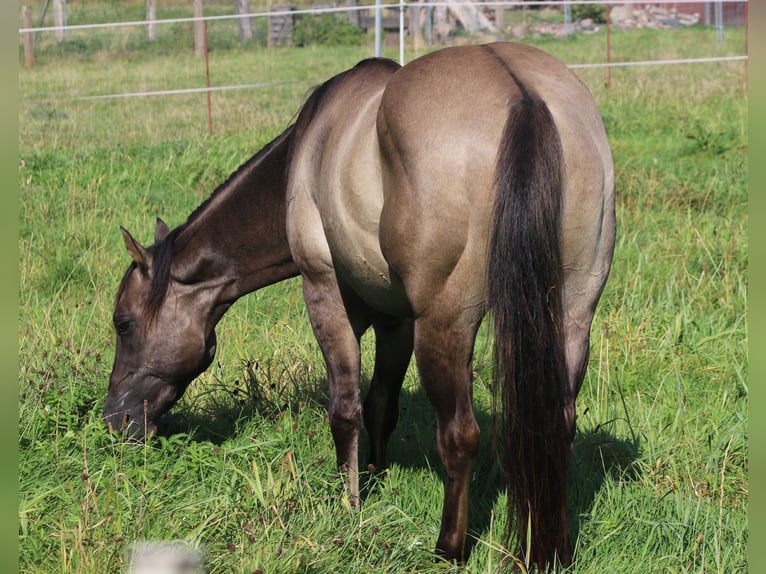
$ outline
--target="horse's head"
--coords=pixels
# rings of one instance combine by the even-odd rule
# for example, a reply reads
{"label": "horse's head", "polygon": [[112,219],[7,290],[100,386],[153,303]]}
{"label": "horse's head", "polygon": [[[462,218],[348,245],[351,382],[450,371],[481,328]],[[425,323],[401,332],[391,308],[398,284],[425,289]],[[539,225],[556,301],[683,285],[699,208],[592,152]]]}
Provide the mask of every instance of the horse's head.
{"label": "horse's head", "polygon": [[178,276],[171,266],[173,255],[173,239],[167,226],[158,218],[153,247],[145,248],[122,228],[123,239],[133,261],[124,276],[118,292],[113,317],[116,334],[116,350],[104,410],[104,422],[115,430],[127,430],[130,435],[140,438],[156,430],[156,422],[161,415],[169,410],[181,396],[190,382],[211,364],[216,350],[215,322],[211,317],[210,294],[198,283]]}

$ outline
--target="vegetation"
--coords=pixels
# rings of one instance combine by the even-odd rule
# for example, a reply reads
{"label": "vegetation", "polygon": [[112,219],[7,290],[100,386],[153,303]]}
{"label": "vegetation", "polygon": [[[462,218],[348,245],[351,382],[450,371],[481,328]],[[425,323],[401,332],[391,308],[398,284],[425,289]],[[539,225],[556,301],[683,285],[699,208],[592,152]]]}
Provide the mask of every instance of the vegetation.
{"label": "vegetation", "polygon": [[573,7],[572,11],[572,15],[575,20],[591,19],[595,23],[606,23],[606,10],[604,5],[592,4],[581,4]]}
{"label": "vegetation", "polygon": [[[204,86],[204,65],[192,55],[188,40],[169,42],[162,54],[122,40],[119,32],[100,46],[45,54],[34,69],[20,71],[19,518],[21,572],[121,572],[134,541],[180,539],[203,551],[209,572],[442,572],[452,568],[432,556],[441,514],[441,466],[434,448],[434,416],[411,367],[403,392],[400,423],[392,441],[391,468],[383,478],[367,477],[364,508],[350,509],[337,469],[325,411],[325,370],[305,313],[299,279],[277,284],[241,299],[220,323],[217,360],[166,418],[162,435],[142,445],[130,445],[107,433],[100,420],[114,348],[110,321],[114,292],[129,260],[119,235],[121,224],[149,243],[156,215],[177,226],[236,167],[289,124],[309,87],[371,54],[368,47],[311,47],[269,51],[233,45],[210,52],[212,84],[278,83],[267,89],[216,92],[211,96],[213,129],[208,132],[206,95],[80,100],[79,96]],[[575,552],[570,572],[746,572],[748,438],[746,328],[747,250],[747,102],[741,62],[706,65],[639,67],[613,70],[610,90],[603,70],[577,70],[599,100],[612,145],[617,173],[618,237],[613,270],[594,323],[590,367],[578,403],[579,427],[570,482],[570,514]],[[475,359],[476,409],[484,433],[472,487],[469,572],[494,572],[506,558],[503,479],[492,455],[489,340],[482,329]],[[738,53],[742,32],[727,31],[727,45],[716,48],[710,30],[613,32],[613,60]],[[569,63],[603,60],[603,34],[537,42]],[[363,339],[364,386],[372,374],[372,340]],[[96,10],[115,5],[93,1],[70,6]]]}
{"label": "vegetation", "polygon": [[299,15],[296,19],[296,24],[292,40],[296,46],[305,46],[315,44],[339,46],[358,46],[365,43],[365,30],[351,25],[344,15],[330,13],[317,15]]}

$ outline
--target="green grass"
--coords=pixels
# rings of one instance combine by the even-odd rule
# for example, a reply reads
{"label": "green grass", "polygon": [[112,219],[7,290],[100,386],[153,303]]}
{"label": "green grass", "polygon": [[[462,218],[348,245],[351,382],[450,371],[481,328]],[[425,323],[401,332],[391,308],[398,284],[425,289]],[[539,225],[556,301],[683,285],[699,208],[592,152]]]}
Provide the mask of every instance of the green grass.
{"label": "green grass", "polygon": [[[122,224],[148,243],[156,215],[177,226],[229,173],[289,123],[309,87],[372,53],[364,47],[316,47],[272,51],[235,47],[210,53],[214,85],[301,79],[305,84],[213,94],[213,134],[208,134],[205,95],[83,102],[74,96],[204,85],[204,64],[181,47],[171,54],[144,52],[137,48],[42,56],[33,70],[20,70],[19,523],[20,568],[24,572],[119,572],[126,565],[126,549],[136,540],[183,539],[204,551],[210,572],[441,572],[450,569],[432,556],[441,514],[441,467],[434,446],[435,419],[411,366],[403,392],[400,423],[390,446],[392,467],[385,477],[367,480],[368,494],[362,511],[350,509],[337,469],[327,421],[324,366],[306,317],[298,279],[275,285],[240,300],[220,323],[216,363],[193,384],[165,422],[169,434],[146,445],[130,446],[107,434],[99,421],[114,350],[110,321],[114,294],[128,260],[118,229]],[[570,518],[576,548],[571,572],[746,572],[748,434],[747,323],[747,103],[741,63],[614,69],[609,92],[603,69],[580,72],[598,99],[610,137],[617,171],[618,238],[612,273],[594,322],[590,368],[578,401],[579,429],[570,481]],[[490,354],[486,331],[481,330],[475,363],[477,416],[484,432],[472,487],[469,572],[495,572],[503,559],[504,491],[490,445]],[[728,44],[716,49],[708,30],[614,34],[614,60],[737,52],[742,31],[727,31]],[[603,52],[603,35],[537,43],[569,62],[599,61]],[[372,341],[363,340],[364,384],[372,373]],[[105,10],[104,4],[86,2],[77,7]]]}

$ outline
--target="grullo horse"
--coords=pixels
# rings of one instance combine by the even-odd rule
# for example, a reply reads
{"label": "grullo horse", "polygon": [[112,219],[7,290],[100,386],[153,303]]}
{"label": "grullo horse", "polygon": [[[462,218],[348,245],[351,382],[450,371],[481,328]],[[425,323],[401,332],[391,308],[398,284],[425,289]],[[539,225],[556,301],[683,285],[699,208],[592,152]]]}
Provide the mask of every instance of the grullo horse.
{"label": "grullo horse", "polygon": [[[315,88],[292,124],[229,177],[182,225],[172,230],[158,219],[153,245],[145,247],[122,229],[132,261],[119,287],[113,318],[116,334],[116,352],[104,410],[105,422],[141,438],[154,430],[157,418],[172,407],[192,380],[210,365],[216,349],[215,325],[238,298],[264,286],[301,274],[306,308],[328,370],[330,429],[351,496],[359,497],[359,434],[363,425],[369,434],[369,462],[379,469],[385,468],[387,443],[397,421],[399,393],[413,350],[420,379],[437,417],[437,449],[446,470],[442,523],[435,550],[446,559],[464,561],[471,467],[480,437],[472,406],[472,356],[477,329],[488,312],[493,324],[495,402],[501,418],[500,442],[507,483],[510,520],[523,560],[542,568],[570,560],[567,521],[567,475],[575,432],[575,401],[588,363],[590,326],[611,265],[615,236],[613,162],[603,123],[591,94],[566,66],[540,50],[510,42],[478,46],[447,48],[421,57],[402,67],[386,59],[368,59]],[[360,337],[371,326],[377,336],[374,372],[367,396],[360,398]]]}

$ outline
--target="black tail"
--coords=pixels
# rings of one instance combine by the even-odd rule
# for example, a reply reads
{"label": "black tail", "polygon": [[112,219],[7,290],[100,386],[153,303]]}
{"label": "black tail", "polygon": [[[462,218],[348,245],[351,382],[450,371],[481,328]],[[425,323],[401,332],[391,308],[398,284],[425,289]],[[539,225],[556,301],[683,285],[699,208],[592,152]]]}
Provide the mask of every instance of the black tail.
{"label": "black tail", "polygon": [[562,274],[559,231],[563,160],[561,142],[549,109],[543,101],[526,95],[510,109],[498,157],[497,189],[489,250],[488,303],[494,317],[494,354],[496,401],[502,405],[503,462],[508,484],[509,529],[516,531],[523,560],[544,569],[556,560],[566,563],[569,559],[566,507],[567,476],[571,435],[565,420],[565,406],[571,397],[567,381],[562,320]]}

